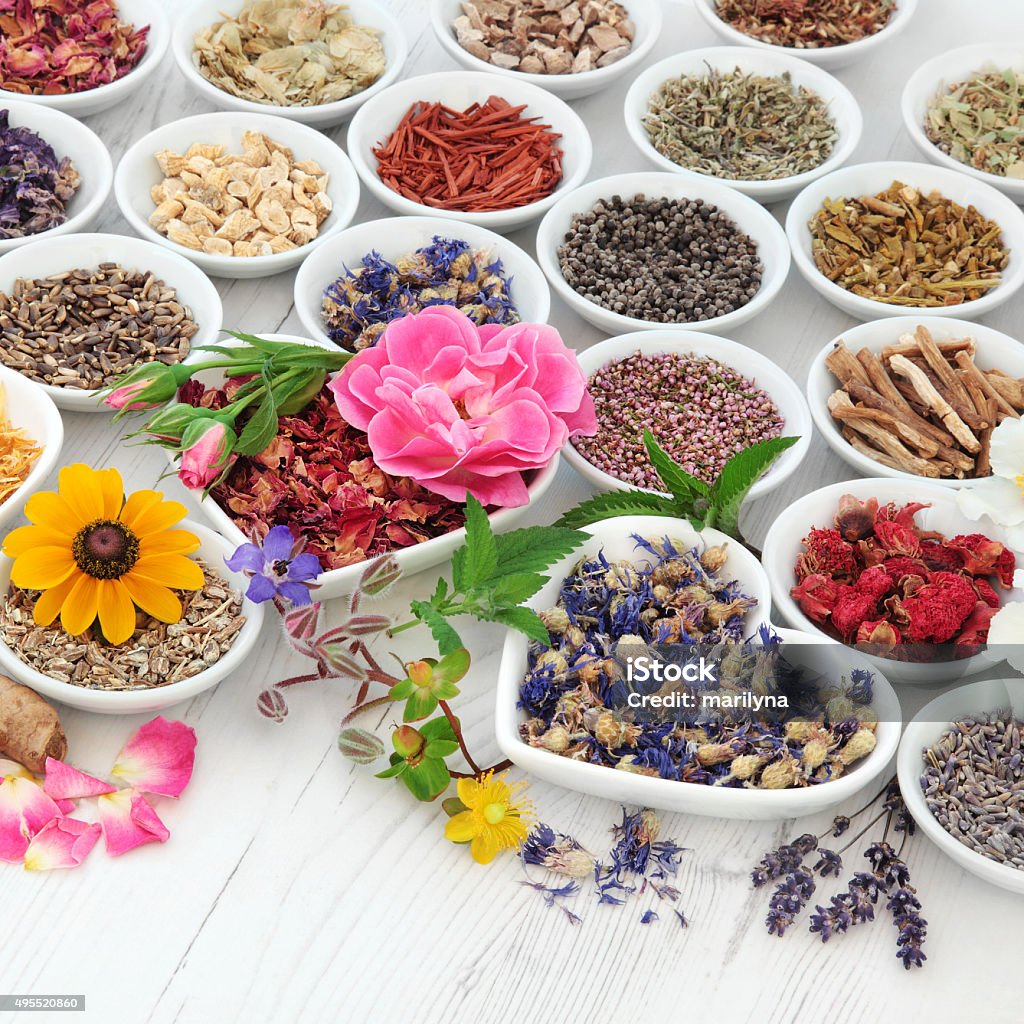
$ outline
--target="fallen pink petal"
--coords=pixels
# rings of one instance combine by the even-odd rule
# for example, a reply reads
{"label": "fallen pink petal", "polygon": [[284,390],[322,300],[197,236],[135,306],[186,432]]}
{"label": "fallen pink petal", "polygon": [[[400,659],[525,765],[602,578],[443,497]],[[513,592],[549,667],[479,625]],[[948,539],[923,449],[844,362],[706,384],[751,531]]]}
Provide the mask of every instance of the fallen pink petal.
{"label": "fallen pink petal", "polygon": [[56,801],[81,799],[115,792],[117,788],[52,757],[46,759],[46,773],[43,787],[45,792]]}
{"label": "fallen pink petal", "polygon": [[42,871],[77,867],[83,862],[99,840],[102,830],[98,823],[90,823],[67,817],[57,817],[48,822],[30,841],[24,856],[24,865],[27,870]]}
{"label": "fallen pink petal", "polygon": [[140,728],[120,752],[110,774],[140,792],[178,797],[191,779],[195,758],[196,734],[192,728],[181,722],[171,721],[159,716]]}
{"label": "fallen pink petal", "polygon": [[30,839],[52,820],[61,814],[59,807],[36,783],[26,778],[7,775],[0,782],[0,861],[21,862],[29,845]]}
{"label": "fallen pink petal", "polygon": [[112,856],[119,856],[142,845],[154,842],[166,842],[170,834],[152,806],[141,794],[129,789],[98,797],[98,808],[99,818],[104,834],[106,850]]}

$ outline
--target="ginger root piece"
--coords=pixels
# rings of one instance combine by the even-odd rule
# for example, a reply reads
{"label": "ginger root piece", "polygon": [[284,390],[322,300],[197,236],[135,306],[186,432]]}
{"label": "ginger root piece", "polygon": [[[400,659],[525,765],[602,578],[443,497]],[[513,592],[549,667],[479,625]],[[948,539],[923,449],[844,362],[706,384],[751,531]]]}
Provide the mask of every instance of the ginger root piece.
{"label": "ginger root piece", "polygon": [[63,760],[67,753],[67,740],[57,712],[48,702],[34,691],[0,674],[0,754],[18,762],[31,771],[39,773],[44,771],[47,757]]}

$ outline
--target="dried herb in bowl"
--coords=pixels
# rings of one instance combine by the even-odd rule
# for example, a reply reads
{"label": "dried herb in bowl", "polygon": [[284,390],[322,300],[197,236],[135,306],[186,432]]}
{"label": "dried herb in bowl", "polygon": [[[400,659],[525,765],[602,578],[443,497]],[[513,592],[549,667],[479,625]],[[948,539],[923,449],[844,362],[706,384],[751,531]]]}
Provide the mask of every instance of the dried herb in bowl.
{"label": "dried herb in bowl", "polygon": [[435,236],[430,244],[388,261],[376,250],[364,256],[355,270],[348,269],[324,291],[321,315],[327,337],[343,348],[356,351],[373,345],[391,321],[434,305],[453,305],[479,325],[490,324],[509,325],[521,321],[511,297],[511,279],[506,277],[502,261],[485,250],[474,250],[464,240]]}
{"label": "dried herb in bowl", "polygon": [[817,48],[838,46],[858,41],[878,33],[887,26],[896,8],[896,0],[717,0],[716,10],[719,17],[738,31],[771,45],[800,48]]}
{"label": "dried herb in bowl", "polygon": [[813,259],[819,271],[832,282],[857,295],[883,303],[916,307],[952,306],[977,299],[999,285],[1010,256],[999,224],[983,216],[974,206],[964,207],[935,190],[927,194],[896,180],[887,189],[873,196],[827,199],[810,222]]}
{"label": "dried herb in bowl", "polygon": [[750,181],[777,180],[810,171],[828,159],[839,136],[825,100],[805,86],[794,87],[790,74],[767,76],[744,72],[738,67],[728,73],[710,67],[706,74],[685,75],[665,81],[650,99],[642,121],[653,147],[663,156],[682,167],[719,178]]}
{"label": "dried herb in bowl", "polygon": [[1020,122],[1024,107],[1024,73],[1008,69],[981,71],[962,81],[943,88],[929,102],[924,127],[928,138],[942,151],[962,163],[998,176],[1016,179],[1024,178],[1024,125]]}
{"label": "dried herb in bowl", "polygon": [[1,109],[0,114],[0,239],[12,239],[37,234],[64,223],[67,219],[67,205],[79,188],[80,180],[79,173],[69,158],[58,159],[51,145],[28,127],[14,127],[9,124],[9,110]]}
{"label": "dried herb in bowl", "polygon": [[385,72],[386,60],[378,29],[358,24],[344,4],[329,6],[319,0],[250,0],[237,12],[195,33],[193,60],[201,74],[220,90],[252,102],[283,106],[308,107],[335,102],[365,90]]}
{"label": "dried herb in bowl", "polygon": [[6,397],[0,384],[0,505],[4,504],[26,479],[42,450],[38,444],[26,435],[24,431],[12,425],[7,416]]}
{"label": "dried herb in bowl", "polygon": [[149,26],[139,28],[120,20],[116,4],[110,0],[93,0],[87,3],[75,0],[6,0],[0,7],[0,88],[15,93],[35,95],[55,95],[84,92],[118,80],[135,68],[144,55]]}

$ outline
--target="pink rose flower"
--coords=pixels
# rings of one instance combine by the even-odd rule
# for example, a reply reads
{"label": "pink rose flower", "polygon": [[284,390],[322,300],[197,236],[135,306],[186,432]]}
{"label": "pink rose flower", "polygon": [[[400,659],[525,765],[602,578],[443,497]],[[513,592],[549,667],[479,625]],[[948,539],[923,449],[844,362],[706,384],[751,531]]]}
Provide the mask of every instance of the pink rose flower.
{"label": "pink rose flower", "polygon": [[236,438],[233,431],[220,420],[199,419],[193,422],[186,430],[181,439],[181,459],[178,475],[183,484],[190,489],[203,489],[209,487],[223,474],[230,463]]}
{"label": "pink rose flower", "polygon": [[375,462],[385,473],[409,477],[421,485],[452,500],[463,501],[467,490],[484,504],[511,508],[528,503],[523,473],[546,466],[570,436],[595,434],[597,423],[585,376],[554,327],[538,324],[478,326],[454,307],[436,306],[392,322],[374,347],[364,350],[347,363],[331,384],[340,413],[352,426],[366,431]]}

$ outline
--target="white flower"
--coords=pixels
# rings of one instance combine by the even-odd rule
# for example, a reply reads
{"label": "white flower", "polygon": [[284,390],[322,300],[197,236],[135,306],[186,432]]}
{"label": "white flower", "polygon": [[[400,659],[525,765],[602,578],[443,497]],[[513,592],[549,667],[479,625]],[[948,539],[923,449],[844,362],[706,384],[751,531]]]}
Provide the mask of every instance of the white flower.
{"label": "white flower", "polygon": [[974,521],[987,516],[991,521],[1006,528],[1006,543],[1016,551],[1024,551],[1024,419],[1008,419],[1003,420],[992,433],[990,456],[992,476],[976,480],[957,492],[958,505],[963,514]]}
{"label": "white flower", "polygon": [[1002,607],[991,620],[988,635],[989,648],[996,647],[1002,648],[997,653],[1003,656],[1014,669],[1024,672],[1024,602],[1013,602]]}

